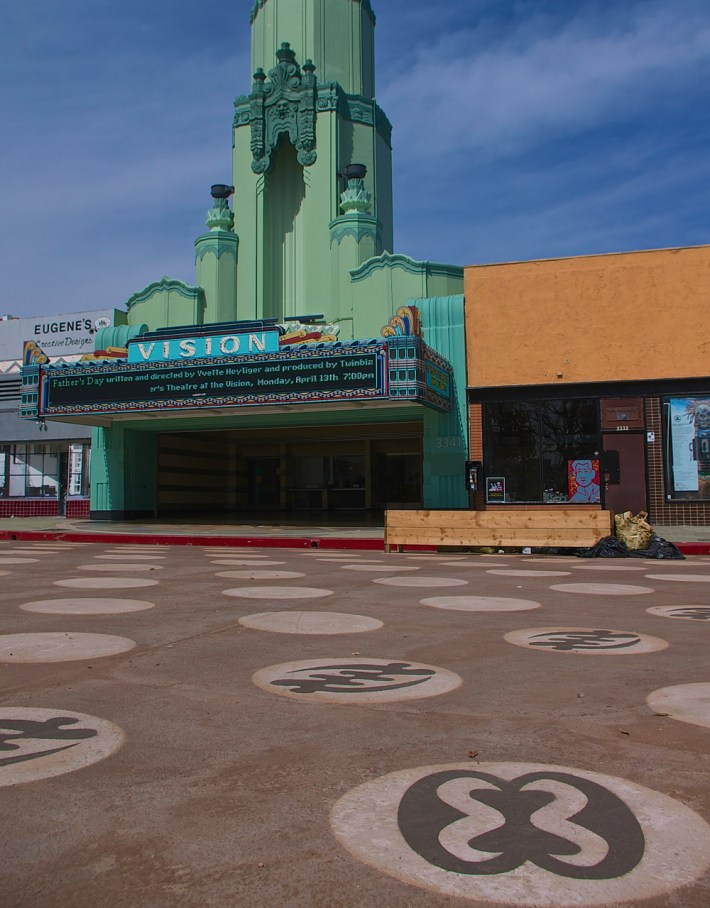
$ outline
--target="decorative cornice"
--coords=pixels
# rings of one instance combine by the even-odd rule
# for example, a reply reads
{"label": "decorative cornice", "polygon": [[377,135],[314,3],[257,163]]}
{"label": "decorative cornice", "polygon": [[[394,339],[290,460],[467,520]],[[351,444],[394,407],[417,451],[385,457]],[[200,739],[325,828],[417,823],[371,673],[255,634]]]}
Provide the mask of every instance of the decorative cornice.
{"label": "decorative cornice", "polygon": [[226,253],[232,254],[235,258],[237,257],[239,240],[237,234],[223,230],[216,230],[206,234],[202,235],[195,240],[195,263],[200,262],[207,253],[213,253],[218,260]]}
{"label": "decorative cornice", "polygon": [[[269,0],[254,0],[254,2],[250,14],[250,24],[253,24],[260,11],[266,4]],[[354,2],[359,2],[364,11],[368,13],[372,19],[374,25],[376,18],[370,0],[354,0]]]}
{"label": "decorative cornice", "polygon": [[289,43],[284,42],[276,53],[278,64],[266,75],[260,67],[253,75],[252,93],[246,98],[238,98],[235,102],[235,126],[249,123],[251,127],[252,170],[258,174],[269,172],[273,152],[282,134],[286,133],[296,150],[299,163],[305,167],[313,165],[317,158],[316,147],[316,106],[317,84],[314,64],[307,59],[301,68]]}
{"label": "decorative cornice", "polygon": [[157,293],[162,292],[170,292],[177,293],[187,299],[204,299],[204,291],[200,288],[191,286],[181,281],[165,277],[159,281],[154,282],[150,284],[142,290],[134,294],[127,300],[126,305],[128,311],[137,304],[145,302],[151,297]]}
{"label": "decorative cornice", "polygon": [[395,254],[384,252],[379,256],[373,257],[354,270],[350,272],[352,281],[356,282],[368,278],[375,270],[398,267],[411,274],[424,275],[440,275],[455,278],[463,278],[463,267],[426,261],[417,261],[403,254]]}
{"label": "decorative cornice", "polygon": [[377,219],[369,215],[357,213],[350,213],[334,219],[329,225],[331,237],[331,247],[335,242],[339,245],[346,236],[352,236],[358,243],[364,238],[372,238],[378,246],[380,241],[382,225]]}
{"label": "decorative cornice", "polygon": [[[338,82],[317,83],[316,114],[335,112],[344,119],[374,127],[391,149],[392,125],[384,112],[375,101],[364,96],[346,94]],[[234,100],[234,109],[233,128],[248,127],[252,121],[252,96],[241,95]]]}
{"label": "decorative cornice", "polygon": [[373,126],[391,148],[392,125],[383,111],[375,101],[364,96],[346,94],[338,82],[332,82],[318,85],[318,97],[316,103],[317,112],[335,111],[342,117],[347,120]]}

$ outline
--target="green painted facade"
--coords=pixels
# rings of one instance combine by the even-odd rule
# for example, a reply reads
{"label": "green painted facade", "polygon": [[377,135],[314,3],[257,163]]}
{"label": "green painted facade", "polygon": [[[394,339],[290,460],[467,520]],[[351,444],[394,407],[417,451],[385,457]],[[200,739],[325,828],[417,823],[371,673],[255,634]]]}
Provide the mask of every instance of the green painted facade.
{"label": "green painted facade", "polygon": [[450,361],[454,371],[455,406],[449,415],[418,405],[398,408],[350,407],[261,414],[251,408],[230,417],[203,413],[132,422],[130,416],[94,430],[92,465],[92,512],[98,514],[148,514],[156,509],[157,436],[162,432],[201,432],[224,429],[324,426],[421,420],[424,440],[423,503],[427,507],[467,507],[463,468],[467,455],[463,305],[463,268],[415,260],[393,251],[392,126],[375,100],[374,13],[369,0],[255,0],[251,11],[252,79],[249,92],[234,101],[232,157],[232,207],[226,198],[214,198],[203,233],[195,240],[196,286],[163,277],[126,301],[127,322],[134,332],[179,326],[272,318],[280,322],[296,316],[323,314],[323,322],[339,326],[342,341],[375,337],[399,307],[414,303],[422,313],[423,340]]}

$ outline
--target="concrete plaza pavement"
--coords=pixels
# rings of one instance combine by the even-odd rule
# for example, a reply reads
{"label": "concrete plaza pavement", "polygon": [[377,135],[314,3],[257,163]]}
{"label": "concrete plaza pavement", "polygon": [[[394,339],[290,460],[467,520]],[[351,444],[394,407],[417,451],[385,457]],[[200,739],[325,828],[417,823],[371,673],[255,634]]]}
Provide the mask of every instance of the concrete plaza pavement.
{"label": "concrete plaza pavement", "polygon": [[224,906],[304,908],[422,908],[463,905],[631,905],[646,908],[705,908],[710,902],[710,669],[708,665],[710,557],[648,562],[514,555],[390,554],[366,551],[16,541],[0,542],[0,787],[3,908],[182,908]]}

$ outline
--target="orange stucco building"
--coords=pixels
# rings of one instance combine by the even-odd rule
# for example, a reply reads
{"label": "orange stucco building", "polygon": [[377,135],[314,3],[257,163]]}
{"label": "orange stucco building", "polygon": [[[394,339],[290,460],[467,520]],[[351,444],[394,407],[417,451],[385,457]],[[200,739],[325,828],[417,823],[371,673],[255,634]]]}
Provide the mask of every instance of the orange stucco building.
{"label": "orange stucco building", "polygon": [[710,513],[710,340],[705,325],[710,296],[710,246],[467,267],[465,274],[468,394],[471,414],[471,458],[481,462],[485,504],[549,505],[577,502],[618,510],[645,510],[660,524],[706,524]]}

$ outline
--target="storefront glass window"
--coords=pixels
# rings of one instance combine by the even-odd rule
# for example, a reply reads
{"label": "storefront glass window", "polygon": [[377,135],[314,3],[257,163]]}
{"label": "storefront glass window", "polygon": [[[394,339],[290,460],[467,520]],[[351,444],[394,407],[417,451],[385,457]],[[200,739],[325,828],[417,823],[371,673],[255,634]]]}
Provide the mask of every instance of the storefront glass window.
{"label": "storefront glass window", "polygon": [[666,480],[669,497],[678,500],[710,500],[710,395],[699,397],[669,398],[664,401],[665,431],[665,458]]}
{"label": "storefront glass window", "polygon": [[542,501],[542,479],[540,467],[540,438],[538,413],[534,404],[512,403],[488,404],[485,417],[488,436],[486,470],[486,475],[505,479],[503,501]]}
{"label": "storefront glass window", "polygon": [[68,473],[68,495],[71,497],[88,497],[89,493],[89,474],[90,446],[81,444],[69,444],[69,450]]}
{"label": "storefront glass window", "polygon": [[60,462],[58,445],[44,445],[24,444],[11,446],[4,449],[5,466],[3,492],[3,497],[57,497],[59,485],[59,466]]}
{"label": "storefront glass window", "polygon": [[[571,501],[577,488],[573,485],[574,467],[580,461],[590,462],[589,472],[598,472],[599,435],[596,400],[588,399],[563,399],[535,402],[513,402],[493,403],[485,405],[486,447],[485,473],[487,477],[495,478],[495,497],[490,500],[537,503],[541,502],[562,503]],[[584,500],[595,502],[599,500],[598,483],[592,483],[595,494]]]}

